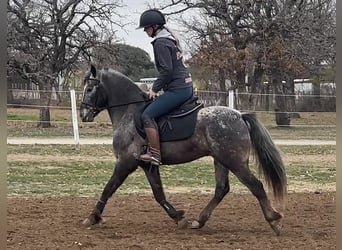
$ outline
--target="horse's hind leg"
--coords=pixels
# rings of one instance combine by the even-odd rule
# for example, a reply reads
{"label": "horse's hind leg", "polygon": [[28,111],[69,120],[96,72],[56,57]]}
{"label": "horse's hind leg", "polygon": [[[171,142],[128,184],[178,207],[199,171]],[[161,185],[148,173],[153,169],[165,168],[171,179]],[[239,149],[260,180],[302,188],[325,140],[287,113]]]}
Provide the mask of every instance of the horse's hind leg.
{"label": "horse's hind leg", "polygon": [[213,197],[205,208],[200,213],[198,221],[194,221],[189,225],[190,227],[195,229],[203,227],[208,220],[214,210],[222,200],[227,193],[228,193],[230,189],[228,176],[229,172],[228,168],[227,168],[218,162],[219,161],[214,160],[215,170],[215,175],[216,185],[214,197]]}
{"label": "horse's hind leg", "polygon": [[253,194],[258,200],[263,212],[265,218],[268,222],[276,234],[279,235],[282,227],[281,223],[282,215],[273,209],[265,191],[262,182],[257,179],[252,173],[248,167],[248,163],[241,163],[240,165],[235,163],[234,168],[229,168],[237,177]]}
{"label": "horse's hind leg", "polygon": [[157,166],[154,166],[150,167],[142,167],[149,182],[153,192],[155,199],[164,209],[171,218],[177,223],[183,219],[184,211],[182,210],[177,210],[167,201],[164,193],[162,184],[160,176],[159,167]]}
{"label": "horse's hind leg", "polygon": [[128,176],[130,174],[137,169],[138,166],[135,159],[131,160],[119,161],[116,163],[114,171],[111,177],[105,186],[100,198],[97,203],[90,215],[83,221],[83,225],[90,226],[102,222],[102,217],[101,215],[103,211],[108,200],[121,185],[125,180]]}

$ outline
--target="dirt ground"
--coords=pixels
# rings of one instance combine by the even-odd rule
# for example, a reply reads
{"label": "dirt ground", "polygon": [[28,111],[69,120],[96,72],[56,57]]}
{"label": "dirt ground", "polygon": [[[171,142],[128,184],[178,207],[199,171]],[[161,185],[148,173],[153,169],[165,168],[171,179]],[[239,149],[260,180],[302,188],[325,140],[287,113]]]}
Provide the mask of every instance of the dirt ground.
{"label": "dirt ground", "polygon": [[[284,227],[281,235],[277,237],[262,216],[261,210],[255,198],[249,194],[230,194],[226,197],[215,211],[205,227],[199,230],[183,229],[178,229],[174,223],[156,203],[151,195],[114,196],[108,203],[104,212],[105,223],[88,229],[81,226],[81,221],[86,218],[96,202],[96,198],[48,198],[40,199],[8,198],[8,224],[7,249],[97,249],[215,249],[324,249],[336,249],[336,192],[315,193],[290,193],[285,208],[275,205],[285,216],[283,222]],[[197,218],[200,211],[212,197],[207,194],[188,194],[168,194],[168,201],[179,209],[186,209],[186,218]]]}

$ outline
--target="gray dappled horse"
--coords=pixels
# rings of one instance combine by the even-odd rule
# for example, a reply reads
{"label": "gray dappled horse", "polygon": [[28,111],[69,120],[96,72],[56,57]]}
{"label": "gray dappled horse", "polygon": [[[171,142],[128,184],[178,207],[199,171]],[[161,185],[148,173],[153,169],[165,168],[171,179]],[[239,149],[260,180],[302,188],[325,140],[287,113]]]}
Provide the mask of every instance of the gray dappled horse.
{"label": "gray dappled horse", "polygon": [[137,133],[134,123],[134,114],[144,106],[148,100],[148,96],[128,78],[120,73],[113,70],[107,69],[97,72],[93,65],[85,78],[84,92],[80,109],[80,116],[83,122],[91,122],[97,114],[107,108],[113,127],[113,147],[116,160],[114,171],[89,217],[84,220],[83,224],[89,226],[102,222],[101,215],[108,200],[122,184],[128,175],[135,171],[139,166],[143,169],[150,184],[156,201],[162,206],[170,217],[182,228],[187,227],[195,229],[203,227],[216,207],[230,190],[228,175],[231,171],[253,194],[258,200],[265,218],[275,233],[279,236],[282,226],[282,215],[273,209],[262,184],[251,172],[248,165],[251,150],[254,149],[260,172],[264,175],[266,183],[273,189],[274,197],[280,201],[287,195],[287,181],[284,166],[279,152],[265,127],[259,122],[254,114],[245,113],[223,106],[213,106],[200,109],[198,115],[194,133],[189,139],[179,141],[161,142],[162,163],[166,165],[171,165],[189,162],[205,156],[212,156],[214,160],[216,187],[214,196],[200,214],[198,220],[189,220],[185,219],[183,210],[176,210],[166,199],[163,189],[158,165],[152,167],[148,164],[139,161],[136,156],[147,142]]}

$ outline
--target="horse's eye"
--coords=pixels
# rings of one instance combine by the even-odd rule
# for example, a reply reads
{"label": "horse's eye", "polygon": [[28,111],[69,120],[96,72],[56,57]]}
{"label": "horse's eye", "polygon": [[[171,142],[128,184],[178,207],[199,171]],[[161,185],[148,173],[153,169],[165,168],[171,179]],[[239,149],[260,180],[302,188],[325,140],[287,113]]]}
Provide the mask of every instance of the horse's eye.
{"label": "horse's eye", "polygon": [[91,88],[87,88],[86,91],[88,93],[89,93],[93,90]]}

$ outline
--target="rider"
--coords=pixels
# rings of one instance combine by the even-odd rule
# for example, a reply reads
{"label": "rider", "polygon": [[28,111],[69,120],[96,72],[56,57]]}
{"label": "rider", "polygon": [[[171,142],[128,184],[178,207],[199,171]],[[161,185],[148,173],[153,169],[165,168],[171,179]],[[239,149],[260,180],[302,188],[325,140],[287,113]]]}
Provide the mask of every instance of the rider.
{"label": "rider", "polygon": [[[163,14],[159,11],[155,9],[149,9],[142,13],[140,17],[140,24],[138,28],[143,28],[149,37],[153,38],[152,42],[156,67],[159,74],[152,87],[149,91],[149,98],[155,100],[142,112],[142,119],[149,144],[147,153],[140,156],[140,160],[157,165],[161,164],[160,142],[158,128],[156,123],[156,119],[174,110],[182,104],[193,95],[193,86],[189,71],[185,66],[183,61],[182,50],[178,40],[170,30],[169,28],[165,27],[166,22]],[[162,95],[156,96],[159,90],[165,91]]]}

